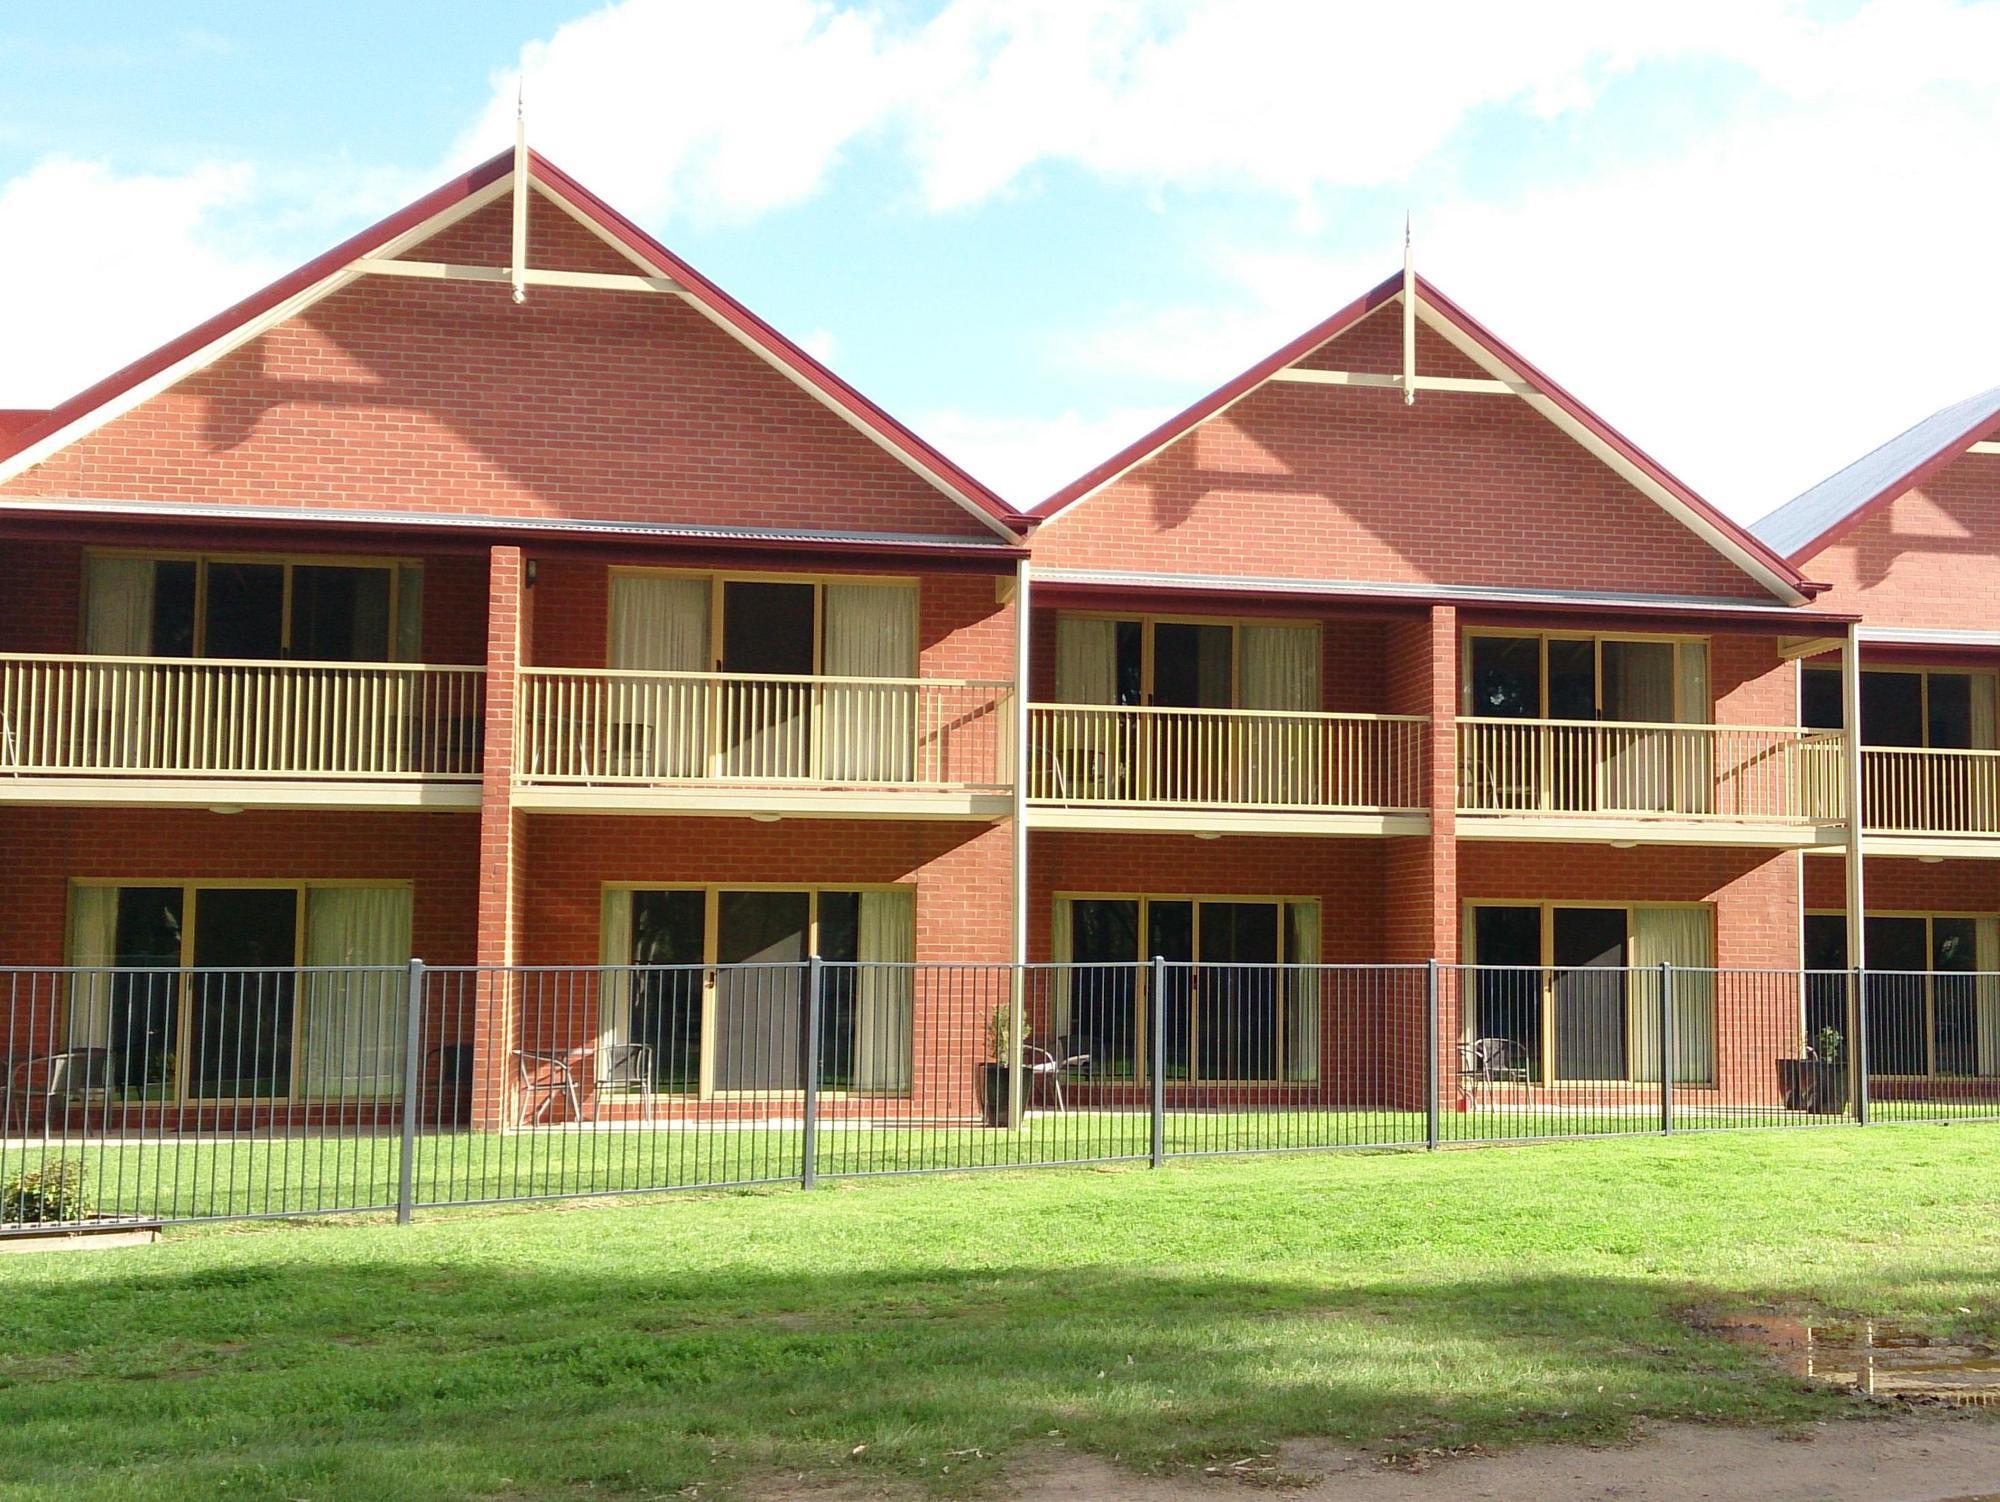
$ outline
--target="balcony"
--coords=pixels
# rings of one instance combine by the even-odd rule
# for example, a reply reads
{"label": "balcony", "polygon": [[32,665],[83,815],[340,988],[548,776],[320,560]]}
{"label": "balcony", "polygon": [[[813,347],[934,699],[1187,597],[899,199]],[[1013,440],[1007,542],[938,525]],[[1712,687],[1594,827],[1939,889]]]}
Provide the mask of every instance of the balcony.
{"label": "balcony", "polygon": [[763,816],[997,818],[1010,811],[1013,689],[1007,682],[536,668],[523,671],[516,766],[516,805],[539,810],[715,813]]}
{"label": "balcony", "polygon": [[1843,737],[1839,731],[1685,723],[1463,718],[1457,721],[1459,833],[1471,837],[1608,841],[1612,843],[1726,844],[1800,849],[1835,844],[1844,836]]}
{"label": "balcony", "polygon": [[1190,833],[1421,834],[1429,829],[1424,786],[1426,720],[1422,717],[1305,712],[1038,703],[1030,707],[1029,819],[1036,828],[1147,830]]}
{"label": "balcony", "polygon": [[1862,752],[1863,818],[1871,854],[2000,856],[2000,750],[1899,747],[1864,747]]}
{"label": "balcony", "polygon": [[478,806],[485,674],[480,667],[405,664],[0,654],[0,802],[303,807]]}

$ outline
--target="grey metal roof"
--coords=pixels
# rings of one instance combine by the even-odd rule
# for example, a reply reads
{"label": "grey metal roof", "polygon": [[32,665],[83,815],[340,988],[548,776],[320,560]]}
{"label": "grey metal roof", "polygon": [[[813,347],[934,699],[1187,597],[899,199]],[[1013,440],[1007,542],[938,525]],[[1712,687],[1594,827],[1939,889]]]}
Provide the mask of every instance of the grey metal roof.
{"label": "grey metal roof", "polygon": [[1831,528],[1885,495],[1902,491],[1917,471],[1940,455],[1965,445],[2000,414],[2000,385],[1938,411],[1777,508],[1752,526],[1754,535],[1788,560]]}
{"label": "grey metal roof", "polygon": [[153,517],[222,521],[307,522],[338,525],[593,535],[725,543],[741,541],[797,543],[875,544],[887,547],[1011,551],[1019,546],[996,536],[951,536],[894,532],[868,532],[833,529],[749,528],[629,522],[597,519],[398,511],[378,508],[284,506],[32,497],[0,499],[0,514],[31,512],[84,516]]}

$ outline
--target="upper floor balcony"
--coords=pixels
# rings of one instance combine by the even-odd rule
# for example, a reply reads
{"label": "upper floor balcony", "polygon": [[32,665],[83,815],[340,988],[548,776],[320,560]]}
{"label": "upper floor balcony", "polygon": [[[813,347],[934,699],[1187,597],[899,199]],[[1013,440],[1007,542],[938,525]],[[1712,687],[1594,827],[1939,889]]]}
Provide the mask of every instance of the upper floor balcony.
{"label": "upper floor balcony", "polygon": [[1149,829],[1180,832],[1421,833],[1429,829],[1424,777],[1427,718],[1419,716],[1136,705],[1037,704],[1030,706],[1029,818],[1037,827]]}
{"label": "upper floor balcony", "polygon": [[484,673],[481,667],[382,662],[318,662],[76,655],[0,654],[0,802],[326,807],[477,806],[480,790]]}
{"label": "upper floor balcony", "polygon": [[523,671],[516,751],[516,802],[526,808],[921,817],[999,817],[1012,807],[1013,687],[1000,681],[596,669],[532,668]]}
{"label": "upper floor balcony", "polygon": [[1803,848],[1838,843],[1845,820],[1845,748],[1842,733],[1783,727],[1481,717],[1457,721],[1459,830],[1462,834],[1514,839],[1592,839],[1622,843],[1742,844]]}

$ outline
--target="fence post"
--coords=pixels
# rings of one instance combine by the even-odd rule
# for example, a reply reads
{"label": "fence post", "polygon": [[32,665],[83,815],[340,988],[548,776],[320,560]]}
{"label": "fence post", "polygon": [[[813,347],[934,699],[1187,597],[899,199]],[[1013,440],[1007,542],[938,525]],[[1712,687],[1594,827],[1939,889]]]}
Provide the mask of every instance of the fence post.
{"label": "fence post", "polygon": [[806,1034],[804,1043],[801,1187],[806,1190],[814,1189],[817,1178],[816,1151],[820,1063],[820,1033],[823,1008],[824,960],[815,952],[807,960],[808,976],[806,1019]]}
{"label": "fence post", "polygon": [[1150,1165],[1156,1169],[1163,1165],[1165,1154],[1164,1129],[1166,1044],[1165,1037],[1165,988],[1166,961],[1156,954],[1151,961],[1149,1008],[1149,1081]]}
{"label": "fence post", "polygon": [[1854,1077],[1853,1100],[1857,1125],[1867,1126],[1869,1119],[1868,996],[1865,971],[1858,967],[1852,972],[1851,983],[1854,1000],[1854,1035],[1850,1042],[1850,1066]]}
{"label": "fence post", "polygon": [[397,1209],[397,1224],[406,1225],[413,1220],[415,1150],[418,1121],[420,1080],[419,1063],[422,1035],[425,966],[421,959],[413,957],[408,963],[406,988],[407,1002],[402,1079],[403,1098],[400,1119],[400,1145]]}
{"label": "fence post", "polygon": [[1426,963],[1425,1028],[1426,1051],[1425,1072],[1426,1150],[1437,1150],[1440,1138],[1440,1078],[1441,1018],[1439,984],[1441,967],[1433,956]]}
{"label": "fence post", "polygon": [[1673,1031],[1673,973],[1671,963],[1663,960],[1659,965],[1660,1049],[1660,1128],[1663,1135],[1671,1135],[1673,1131],[1672,1104],[1673,1066],[1675,1049]]}

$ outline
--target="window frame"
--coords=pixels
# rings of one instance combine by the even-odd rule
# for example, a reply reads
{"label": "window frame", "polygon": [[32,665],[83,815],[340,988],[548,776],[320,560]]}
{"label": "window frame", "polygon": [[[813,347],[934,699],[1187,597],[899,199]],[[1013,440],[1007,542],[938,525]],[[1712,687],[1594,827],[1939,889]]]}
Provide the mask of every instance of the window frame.
{"label": "window frame", "polygon": [[[1980,1074],[1976,1068],[1968,1074],[1938,1072],[1937,993],[1938,977],[1952,973],[1936,971],[1936,920],[1973,921],[2000,919],[2000,912],[1944,909],[1916,910],[1865,908],[1862,921],[1874,918],[1922,920],[1925,926],[1924,1017],[1925,1073],[1917,1074],[1880,1072],[1870,1067],[1870,1079],[1921,1082],[1988,1079],[2000,1077]],[[1837,920],[1844,925],[1847,917],[1843,909],[1804,907],[1800,920],[1803,952],[1803,922],[1815,918]],[[1810,1022],[1805,1012],[1806,1001],[1802,987],[1800,1024],[1803,1037]],[[1974,969],[1964,974],[1976,981],[1980,973],[1975,952]],[[1843,1034],[1853,1031],[1850,1021]]]}
{"label": "window frame", "polygon": [[[176,964],[182,975],[193,968],[200,896],[202,890],[290,890],[295,894],[293,971],[306,969],[308,894],[315,889],[393,888],[414,891],[415,883],[407,878],[189,878],[124,876],[71,878],[67,888],[155,889],[178,888],[182,893],[181,951]],[[182,983],[175,999],[175,1047],[173,1094],[159,1103],[180,1106],[230,1105],[287,1106],[302,1103],[298,1091],[304,1009],[294,997],[291,1031],[290,1076],[285,1094],[278,1096],[190,1096],[185,1092],[189,1052],[184,1043],[189,1033],[194,988]],[[65,958],[73,966],[75,957],[68,953],[69,905],[65,905]]]}
{"label": "window frame", "polygon": [[1058,618],[1101,620],[1139,624],[1141,635],[1140,704],[1136,706],[1108,705],[1112,708],[1162,708],[1172,713],[1197,714],[1208,712],[1201,708],[1156,705],[1156,628],[1162,624],[1228,628],[1230,632],[1230,705],[1216,707],[1232,710],[1242,709],[1242,632],[1245,627],[1272,626],[1311,627],[1315,638],[1314,659],[1323,685],[1327,667],[1325,652],[1325,622],[1319,617],[1268,616],[1177,612],[1150,612],[1064,608],[1057,611]]}
{"label": "window frame", "polygon": [[[1525,721],[1549,721],[1549,644],[1554,641],[1587,641],[1593,644],[1593,704],[1602,706],[1604,695],[1604,647],[1605,643],[1665,643],[1674,647],[1673,671],[1674,725],[1714,723],[1715,710],[1713,637],[1696,633],[1594,632],[1479,625],[1466,627],[1461,633],[1459,663],[1460,715],[1471,720],[1505,718],[1478,714],[1473,707],[1473,645],[1476,639],[1536,640],[1538,644],[1538,713]],[[1709,695],[1698,719],[1690,720],[1683,698],[1682,647],[1701,644],[1709,653]],[[1624,723],[1599,719],[1587,723]]]}
{"label": "window frame", "polygon": [[[642,565],[612,565],[608,567],[603,616],[605,666],[610,667],[613,610],[611,580],[619,576],[665,577],[703,580],[708,586],[707,663],[704,672],[721,675],[726,623],[726,585],[732,583],[792,584],[813,588],[812,678],[824,677],[826,617],[825,596],[829,584],[908,589],[916,594],[916,618],[918,622],[918,679],[892,681],[920,682],[922,670],[922,577],[915,575],[829,572],[799,572],[661,567]],[[832,886],[830,890],[862,890]]]}
{"label": "window frame", "polygon": [[[1704,911],[1708,916],[1711,958],[1715,955],[1718,932],[1716,903],[1709,901],[1617,901],[1478,897],[1461,899],[1461,951],[1467,966],[1475,969],[1482,964],[1476,948],[1476,915],[1483,908],[1535,909],[1539,911],[1538,950],[1540,1044],[1536,1087],[1554,1089],[1652,1083],[1639,1080],[1634,1051],[1633,1008],[1637,1003],[1633,989],[1628,987],[1626,1002],[1626,1075],[1613,1079],[1556,1078],[1556,1012],[1554,946],[1555,913],[1558,909],[1617,910],[1625,913],[1624,974],[1637,974],[1631,960],[1638,911]],[[1473,1011],[1461,995],[1460,1042],[1474,1042]],[[1714,1083],[1674,1082],[1675,1091],[1717,1087]]]}
{"label": "window frame", "polygon": [[[1134,963],[1134,1069],[1129,1084],[1144,1084],[1150,1081],[1151,964],[1146,952],[1151,902],[1185,902],[1192,905],[1190,942],[1194,955],[1190,984],[1189,1073],[1184,1079],[1169,1079],[1166,1083],[1190,1088],[1212,1086],[1317,1087],[1319,1075],[1309,1080],[1286,1079],[1285,1023],[1290,994],[1281,994],[1274,1052],[1274,1077],[1266,1079],[1208,1077],[1200,1074],[1199,1010],[1193,1002],[1203,964],[1200,958],[1200,918],[1203,904],[1271,905],[1277,929],[1278,966],[1322,966],[1325,945],[1324,902],[1316,895],[1112,891],[1058,889],[1050,895],[1050,953],[1056,967],[1072,966],[1071,956],[1054,954],[1057,931],[1055,903],[1083,901],[1129,901],[1138,903],[1137,928],[1139,954]],[[1320,954],[1304,960],[1292,958],[1286,909],[1309,904],[1318,913]],[[1119,1078],[1108,1083],[1129,1083]]]}
{"label": "window frame", "polygon": [[[87,631],[89,559],[96,557],[140,558],[155,563],[193,563],[196,568],[191,656],[170,661],[225,662],[241,660],[206,656],[208,577],[211,564],[236,564],[282,568],[281,629],[281,656],[270,661],[316,665],[320,660],[292,658],[294,570],[301,567],[370,568],[388,573],[386,638],[392,655],[400,638],[405,572],[423,573],[423,560],[415,557],[299,552],[212,551],[114,547],[88,547],[84,551],[79,591],[76,641],[81,654]],[[425,665],[421,651],[414,662],[401,662],[391,656],[382,664],[406,667]],[[376,665],[360,661],[336,661],[323,665],[348,668]]]}
{"label": "window frame", "polygon": [[[702,957],[698,963],[702,970],[701,1027],[697,1088],[691,1097],[685,1092],[662,1092],[699,1100],[772,1099],[803,1099],[804,1089],[719,1090],[715,1085],[718,990],[719,892],[805,893],[808,897],[807,957],[819,954],[820,904],[823,893],[910,893],[913,942],[917,928],[917,882],[830,882],[814,883],[747,881],[677,882],[669,881],[621,880],[600,883],[600,899],[611,893],[653,892],[702,892]],[[848,1090],[816,1092],[820,1099],[873,1098],[903,1098],[911,1091]],[[914,1090],[915,1060],[913,1035],[911,1073]],[[633,968],[637,963],[628,957],[618,964]]]}
{"label": "window frame", "polygon": [[[1860,670],[1864,694],[1867,677],[1872,674],[1917,675],[1920,679],[1917,725],[1922,738],[1915,746],[1907,748],[1871,748],[1867,742],[1861,742],[1862,749],[1892,749],[1962,751],[1969,748],[1935,747],[1931,744],[1931,678],[1940,675],[1973,679],[1984,678],[1994,682],[1996,699],[2000,699],[2000,670],[1919,664],[1864,664]],[[1801,680],[1798,687],[1798,715],[1801,727],[1844,732],[1845,696],[1836,695],[1836,702],[1841,703],[1843,724],[1837,727],[1805,727],[1805,675],[1821,675],[1839,681],[1842,669],[1800,662]],[[1962,916],[1966,915],[1938,914],[1942,916]]]}

